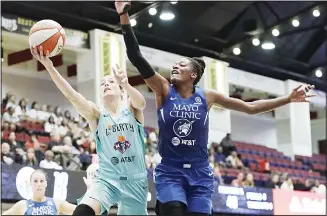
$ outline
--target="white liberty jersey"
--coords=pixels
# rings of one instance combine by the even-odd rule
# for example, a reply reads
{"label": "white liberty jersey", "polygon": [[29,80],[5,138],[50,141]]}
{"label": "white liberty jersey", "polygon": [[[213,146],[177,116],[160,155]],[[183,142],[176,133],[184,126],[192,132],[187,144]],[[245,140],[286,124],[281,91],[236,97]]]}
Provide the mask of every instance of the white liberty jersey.
{"label": "white liberty jersey", "polygon": [[117,178],[117,175],[121,175],[132,176],[142,174],[146,175],[145,155],[144,136],[144,127],[135,118],[133,114],[126,105],[122,105],[119,117],[112,116],[104,107],[100,107],[100,116],[95,134],[96,144],[96,149],[99,161],[98,177],[105,179]]}

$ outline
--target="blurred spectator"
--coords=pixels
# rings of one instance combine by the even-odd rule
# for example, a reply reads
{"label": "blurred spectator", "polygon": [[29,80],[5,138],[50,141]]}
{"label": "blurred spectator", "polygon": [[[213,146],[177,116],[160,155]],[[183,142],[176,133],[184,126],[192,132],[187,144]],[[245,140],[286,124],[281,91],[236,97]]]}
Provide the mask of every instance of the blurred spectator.
{"label": "blurred spectator", "polygon": [[217,153],[215,155],[215,162],[218,163],[222,165],[224,165],[226,160],[226,156],[223,154],[223,150],[222,146],[218,146],[217,149]]}
{"label": "blurred spectator", "polygon": [[9,130],[9,131],[14,132],[18,131],[17,130],[17,128],[16,124],[12,123],[10,123]]}
{"label": "blurred spectator", "polygon": [[49,116],[51,117],[48,117],[47,123],[46,121],[44,125],[44,130],[49,133],[56,131],[58,131],[58,127],[55,123],[54,117],[53,116]]}
{"label": "blurred spectator", "polygon": [[244,182],[244,186],[249,187],[255,187],[254,180],[252,173],[248,173],[246,176],[246,178]]}
{"label": "blurred spectator", "polygon": [[66,110],[64,113],[64,118],[66,118],[68,120],[73,120],[71,119],[71,115],[70,111]]}
{"label": "blurred spectator", "polygon": [[286,172],[284,173],[282,173],[279,178],[279,182],[278,183],[279,187],[281,187],[282,183],[286,181],[288,177],[288,173]]}
{"label": "blurred spectator", "polygon": [[3,122],[16,123],[20,122],[19,121],[19,119],[17,115],[15,115],[15,108],[11,106],[9,107],[8,107],[6,112],[3,114],[2,119]]}
{"label": "blurred spectator", "polygon": [[[60,107],[55,107],[54,112],[53,114],[52,112],[52,115],[54,118],[57,125],[61,125],[63,119],[64,119],[62,114],[61,109]],[[68,124],[68,121],[67,122]]]}
{"label": "blurred spectator", "polygon": [[41,161],[39,167],[40,165],[40,168],[48,169],[52,169],[61,170],[63,169],[62,166],[58,165],[57,163],[53,161],[54,157],[54,153],[50,150],[47,150],[45,153],[45,159]]}
{"label": "blurred spectator", "polygon": [[26,159],[26,155],[23,149],[21,148],[15,148],[14,153],[14,162],[18,164],[24,164],[24,162]]}
{"label": "blurred spectator", "polygon": [[64,144],[62,154],[59,155],[62,157],[62,163],[61,163],[64,169],[70,170],[73,171],[77,171],[81,169],[82,167],[82,165],[79,158],[80,153],[72,144],[72,140],[70,136],[66,136],[63,138],[63,142]]}
{"label": "blurred spectator", "polygon": [[9,165],[13,164],[14,162],[14,156],[11,152],[10,154],[10,145],[8,143],[4,142],[1,145],[1,162],[6,164]]}
{"label": "blurred spectator", "polygon": [[38,139],[38,137],[35,133],[31,133],[29,136],[28,140],[25,143],[25,149],[32,149],[34,150],[33,153],[35,156],[37,160],[37,161],[41,161],[41,160],[43,157],[44,156],[43,151],[45,151],[45,146],[40,143]]}
{"label": "blurred spectator", "polygon": [[12,94],[11,93],[8,97],[8,99],[6,103],[6,109],[9,109],[7,108],[12,107],[14,111],[17,105],[16,102],[16,96]]}
{"label": "blurred spectator", "polygon": [[8,121],[4,121],[2,124],[2,126],[1,130],[4,131],[9,131],[9,129],[10,123]]}
{"label": "blurred spectator", "polygon": [[228,167],[237,168],[241,168],[243,167],[243,163],[242,162],[238,156],[236,151],[232,151],[231,155],[229,155],[226,159],[226,164]]}
{"label": "blurred spectator", "polygon": [[161,163],[161,161],[162,157],[160,156],[159,152],[156,152],[152,157],[152,163],[154,164],[155,168],[157,164]]}
{"label": "blurred spectator", "polygon": [[294,190],[303,191],[311,191],[312,187],[311,182],[309,179],[306,179],[303,185],[301,182],[300,182],[296,184],[294,184]]}
{"label": "blurred spectator", "polygon": [[51,132],[50,142],[48,144],[47,149],[50,150],[51,150],[56,153],[57,152],[62,152],[61,146],[62,148],[63,144],[64,143],[60,142],[60,134],[57,132],[53,132],[52,134]]}
{"label": "blurred spectator", "polygon": [[20,119],[24,119],[27,113],[27,101],[24,97],[23,99],[21,99],[15,109],[15,115],[19,117]]}
{"label": "blurred spectator", "polygon": [[224,155],[227,157],[231,152],[236,150],[236,149],[231,139],[231,135],[229,133],[221,140],[220,145],[221,147],[222,145]]}
{"label": "blurred spectator", "polygon": [[33,166],[38,166],[38,161],[35,155],[35,152],[33,148],[29,148],[27,149],[26,160],[24,161],[24,165],[26,166],[35,167]]}
{"label": "blurred spectator", "polygon": [[58,131],[61,136],[65,136],[68,132],[69,130],[68,125],[68,121],[67,119],[63,119],[61,122],[60,126],[59,126],[57,131]]}
{"label": "blurred spectator", "polygon": [[22,149],[24,148],[24,144],[20,142],[17,142],[16,140],[16,136],[15,132],[11,132],[10,131],[9,136],[7,141],[10,146],[11,151],[15,151],[16,148],[22,148]]}
{"label": "blurred spectator", "polygon": [[263,173],[270,173],[270,165],[268,161],[264,158],[265,159],[261,159],[259,162],[259,171]]}
{"label": "blurred spectator", "polygon": [[218,184],[223,185],[224,185],[224,181],[221,175],[220,170],[218,165],[215,165],[213,171],[215,181],[219,182],[218,183]]}
{"label": "blurred spectator", "polygon": [[279,180],[279,175],[275,173],[271,175],[269,180],[268,181],[267,183],[266,181],[265,187],[268,188],[274,189],[279,188],[279,184],[278,186]]}
{"label": "blurred spectator", "polygon": [[[45,122],[45,121],[49,120],[50,114],[47,110],[48,110],[48,106],[46,105],[44,105],[40,108],[42,109],[38,111],[37,114],[38,118],[41,122]],[[53,124],[55,123],[54,120],[53,116],[52,118]]]}
{"label": "blurred spectator", "polygon": [[244,175],[241,171],[237,176],[237,178],[232,181],[231,185],[235,187],[243,187],[244,185],[243,181],[244,179]]}
{"label": "blurred spectator", "polygon": [[35,100],[33,103],[32,101],[31,109],[27,111],[27,115],[31,120],[35,120],[35,122],[38,118],[38,115],[39,105]]}
{"label": "blurred spectator", "polygon": [[286,180],[282,183],[280,188],[284,190],[294,190],[293,182],[291,177],[289,176],[287,176]]}
{"label": "blurred spectator", "polygon": [[92,165],[92,156],[88,153],[90,152],[85,151],[83,147],[80,146],[79,149],[80,153],[79,158],[82,165],[82,170],[86,170],[89,166],[91,163]]}
{"label": "blurred spectator", "polygon": [[149,136],[149,140],[148,140],[150,144],[150,151],[153,155],[154,154],[157,152],[157,136],[156,131],[155,133],[154,131],[150,133]]}

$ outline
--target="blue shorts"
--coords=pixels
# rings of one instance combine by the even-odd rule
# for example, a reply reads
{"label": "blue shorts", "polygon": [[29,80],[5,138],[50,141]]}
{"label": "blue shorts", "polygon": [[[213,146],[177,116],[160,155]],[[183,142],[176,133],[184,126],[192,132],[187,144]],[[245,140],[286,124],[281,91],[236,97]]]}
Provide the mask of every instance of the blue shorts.
{"label": "blue shorts", "polygon": [[213,170],[207,162],[193,164],[189,167],[190,164],[177,164],[163,159],[157,166],[154,173],[154,181],[156,189],[156,197],[161,203],[165,203],[171,201],[179,201],[184,203],[187,207],[187,212],[195,212],[199,213],[212,214],[212,196],[214,192],[214,181]]}
{"label": "blue shorts", "polygon": [[78,204],[83,203],[83,198],[88,197],[97,200],[100,204],[101,207],[100,214],[109,213],[110,208],[114,205],[118,203],[118,215],[147,215],[147,206],[148,186],[148,182],[146,177],[146,173],[140,178],[130,180],[125,177],[119,180],[118,176],[116,180],[112,179],[106,179],[95,177],[90,188],[83,197],[78,200]]}

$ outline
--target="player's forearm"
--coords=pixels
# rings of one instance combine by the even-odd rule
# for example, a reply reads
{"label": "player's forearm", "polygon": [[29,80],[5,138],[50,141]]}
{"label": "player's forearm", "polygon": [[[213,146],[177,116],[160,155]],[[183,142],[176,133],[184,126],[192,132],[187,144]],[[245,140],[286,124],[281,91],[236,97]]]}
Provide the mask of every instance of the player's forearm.
{"label": "player's forearm", "polygon": [[286,104],[290,103],[290,99],[289,96],[284,96],[273,99],[265,100],[260,100],[248,103],[251,107],[251,114],[256,114],[270,111],[282,106],[286,105]]}
{"label": "player's forearm", "polygon": [[46,67],[46,68],[50,75],[52,79],[61,92],[63,93],[65,97],[71,101],[76,101],[78,98],[78,94],[71,86],[60,74],[53,65],[48,67]]}
{"label": "player's forearm", "polygon": [[155,72],[151,66],[147,61],[142,55],[140,51],[139,45],[135,35],[130,24],[129,23],[129,19],[127,14],[123,14],[125,15],[120,16],[122,26],[122,30],[124,41],[126,46],[127,54],[128,58],[131,62],[138,70],[144,79],[146,79],[151,77],[156,74],[155,73]]}
{"label": "player's forearm", "polygon": [[143,110],[144,109],[146,104],[145,100],[143,96],[139,91],[129,84],[125,86],[124,89],[128,95],[132,104],[133,107],[139,110]]}

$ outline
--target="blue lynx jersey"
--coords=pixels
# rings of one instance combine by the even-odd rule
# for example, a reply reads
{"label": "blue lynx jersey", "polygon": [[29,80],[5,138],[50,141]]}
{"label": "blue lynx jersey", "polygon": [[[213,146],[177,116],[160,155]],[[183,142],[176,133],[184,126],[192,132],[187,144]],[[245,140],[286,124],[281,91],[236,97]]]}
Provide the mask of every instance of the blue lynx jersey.
{"label": "blue lynx jersey", "polygon": [[200,87],[195,87],[195,91],[192,97],[185,99],[179,96],[179,95],[171,84],[168,96],[165,98],[164,105],[157,110],[158,119],[158,123],[160,131],[159,136],[159,152],[163,160],[167,159],[179,162],[203,162],[208,160],[208,153],[207,149],[208,139],[208,109],[204,91]]}
{"label": "blue lynx jersey", "polygon": [[37,202],[30,200],[26,200],[26,205],[27,209],[24,215],[58,215],[56,205],[53,199],[47,197],[45,201],[43,202]]}
{"label": "blue lynx jersey", "polygon": [[96,148],[99,160],[98,176],[103,179],[108,179],[117,178],[117,175],[127,175],[131,176],[139,174],[146,173],[144,138],[144,128],[135,118],[132,112],[125,105],[120,108],[120,115],[116,117],[111,115],[105,108],[101,107],[100,110],[100,117],[95,135],[96,139]]}

